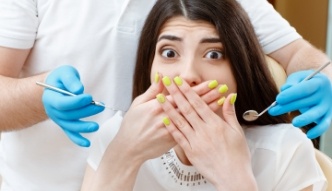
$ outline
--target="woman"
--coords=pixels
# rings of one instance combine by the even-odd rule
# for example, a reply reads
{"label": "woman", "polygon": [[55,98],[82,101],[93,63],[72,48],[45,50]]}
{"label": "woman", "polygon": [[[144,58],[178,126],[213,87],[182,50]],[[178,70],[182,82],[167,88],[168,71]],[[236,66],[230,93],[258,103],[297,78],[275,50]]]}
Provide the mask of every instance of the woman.
{"label": "woman", "polygon": [[[275,84],[266,66],[264,56],[255,36],[248,17],[239,5],[234,0],[158,0],[147,19],[142,32],[138,50],[134,81],[133,104],[124,116],[119,113],[103,126],[100,135],[110,135],[97,137],[88,160],[89,164],[82,189],[89,190],[223,190],[323,190],[325,186],[325,179],[315,159],[313,147],[310,140],[298,129],[291,126],[288,116],[273,117],[265,115],[253,122],[246,122],[241,117],[243,112],[249,109],[260,111],[273,102],[278,92]],[[206,93],[202,98],[193,89],[198,86],[207,85],[206,92],[216,87],[219,83],[223,84],[218,89],[222,95],[220,99],[208,105],[214,98],[209,97],[213,93]],[[151,121],[150,115],[160,115],[160,121]]]}

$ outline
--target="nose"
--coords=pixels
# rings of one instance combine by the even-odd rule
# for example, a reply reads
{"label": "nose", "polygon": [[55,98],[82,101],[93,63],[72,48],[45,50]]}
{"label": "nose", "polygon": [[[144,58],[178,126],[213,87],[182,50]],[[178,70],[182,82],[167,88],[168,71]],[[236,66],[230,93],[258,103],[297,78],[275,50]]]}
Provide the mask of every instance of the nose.
{"label": "nose", "polygon": [[200,84],[202,82],[202,78],[201,75],[202,71],[199,71],[199,67],[193,62],[191,62],[189,63],[184,65],[184,66],[180,72],[180,77],[187,82],[190,86],[194,86]]}

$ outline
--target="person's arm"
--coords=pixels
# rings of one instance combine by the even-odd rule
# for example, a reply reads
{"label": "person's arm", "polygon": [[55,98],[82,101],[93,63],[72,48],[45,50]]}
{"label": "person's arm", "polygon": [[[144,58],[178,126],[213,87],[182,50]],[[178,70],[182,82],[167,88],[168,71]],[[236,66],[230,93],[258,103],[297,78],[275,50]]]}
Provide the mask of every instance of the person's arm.
{"label": "person's arm", "polygon": [[[316,69],[330,60],[327,55],[320,50],[316,48],[304,39],[298,39],[287,45],[269,54],[269,56],[276,60],[276,61],[282,65],[288,75],[295,72],[302,70],[312,69]],[[332,64],[325,68],[322,72],[328,76],[332,81]]]}
{"label": "person's arm", "polygon": [[134,184],[140,167],[143,161],[139,159],[137,155],[131,155],[129,150],[123,151],[123,147],[119,147],[111,143],[108,147],[102,160],[97,170],[93,170],[89,165],[86,170],[82,187],[80,191],[103,191],[114,190],[129,191],[133,190]]}
{"label": "person's arm", "polygon": [[35,85],[35,81],[43,81],[46,74],[42,74],[26,78],[19,78],[19,75],[27,57],[30,51],[29,49],[23,50],[0,47],[0,87],[2,87],[0,95],[1,99],[0,104],[0,131],[7,131],[25,128],[46,119],[47,118],[41,100],[43,89]]}
{"label": "person's arm", "polygon": [[92,191],[115,190],[128,191],[133,189],[137,174],[141,166],[146,160],[160,156],[176,145],[171,136],[165,128],[163,128],[161,120],[164,115],[155,97],[158,92],[162,91],[162,87],[159,81],[157,83],[153,83],[149,89],[143,94],[135,99],[123,118],[117,114],[103,125],[107,126],[100,131],[95,143],[91,150],[88,161],[91,166],[88,166],[82,186],[82,190]]}
{"label": "person's arm", "polygon": [[[322,52],[303,39],[289,23],[265,0],[238,0],[249,15],[252,24],[255,30],[256,35],[263,49],[264,53],[276,60],[282,65],[288,75],[293,74],[291,79],[288,77],[285,85],[281,88],[281,92],[276,99],[278,104],[269,110],[270,115],[275,116],[294,111],[299,111],[302,113],[292,121],[293,125],[297,127],[302,127],[316,122],[316,126],[307,132],[308,138],[316,138],[326,131],[330,127],[332,116],[332,108],[327,107],[332,104],[332,89],[331,85],[332,73],[332,66],[328,66],[323,72],[325,76],[316,77],[301,84],[301,87],[296,85],[304,79],[303,77],[307,69],[315,69],[329,61],[329,58]],[[303,92],[303,90],[311,90],[311,92]],[[321,88],[326,86],[328,89]],[[327,79],[327,76],[330,80],[330,83]]]}
{"label": "person's arm", "polygon": [[325,64],[330,61],[326,54],[311,45],[306,41],[302,39],[299,39],[273,52],[269,55],[281,64],[288,75],[286,82],[281,88],[280,94],[276,97],[277,105],[269,109],[269,114],[274,116],[293,111],[299,111],[302,113],[295,117],[292,122],[295,127],[302,127],[315,122],[315,126],[308,131],[307,134],[310,139],[315,138],[319,136],[323,133],[330,127],[332,118],[332,109],[330,106],[332,102],[332,64],[328,65],[321,73],[304,82],[302,80],[320,66]]}

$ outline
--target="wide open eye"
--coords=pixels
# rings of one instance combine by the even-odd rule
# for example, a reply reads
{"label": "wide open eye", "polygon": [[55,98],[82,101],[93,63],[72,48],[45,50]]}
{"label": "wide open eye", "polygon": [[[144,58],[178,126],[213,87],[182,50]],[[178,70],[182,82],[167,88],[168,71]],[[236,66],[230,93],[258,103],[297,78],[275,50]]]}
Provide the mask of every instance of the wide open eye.
{"label": "wide open eye", "polygon": [[164,49],[163,51],[162,49],[161,55],[166,58],[173,58],[177,56],[177,54],[174,50],[170,49]]}
{"label": "wide open eye", "polygon": [[211,51],[209,51],[205,56],[206,58],[213,59],[221,59],[223,57],[223,53],[222,55],[221,51],[213,50]]}

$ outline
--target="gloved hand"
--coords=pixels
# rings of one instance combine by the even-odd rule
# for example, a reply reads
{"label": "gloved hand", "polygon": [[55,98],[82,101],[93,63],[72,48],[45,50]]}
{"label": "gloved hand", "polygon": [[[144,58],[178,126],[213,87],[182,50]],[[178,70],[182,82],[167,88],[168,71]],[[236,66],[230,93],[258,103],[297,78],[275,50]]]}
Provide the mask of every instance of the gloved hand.
{"label": "gloved hand", "polygon": [[85,94],[83,93],[84,89],[83,85],[80,80],[79,74],[77,70],[71,66],[65,65],[59,67],[54,70],[48,75],[46,79],[46,83],[67,91],[71,92],[78,96],[70,96],[59,93],[45,88],[42,98],[42,101],[47,115],[57,124],[61,127],[69,138],[75,143],[80,146],[86,147],[90,147],[90,141],[81,135],[80,133],[86,133],[93,132],[98,130],[99,126],[96,122],[88,121],[83,121],[79,119],[87,117],[97,114],[105,109],[102,107],[91,104],[92,100],[93,100],[91,95]]}
{"label": "gloved hand", "polygon": [[323,74],[319,73],[310,79],[306,81],[300,82],[309,75],[315,71],[309,70],[305,71],[301,71],[291,74],[287,79],[285,84],[281,87],[281,91],[276,99],[277,105],[269,109],[269,114],[273,116],[279,115],[296,110],[300,111],[301,114],[293,119],[292,124],[297,127],[302,127],[309,124],[313,122],[317,124],[315,126],[307,132],[307,136],[312,139],[317,137],[324,133],[331,125],[332,115],[332,86],[331,82],[327,76]]}

